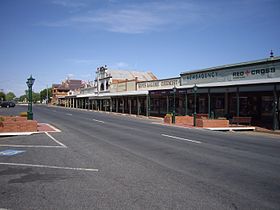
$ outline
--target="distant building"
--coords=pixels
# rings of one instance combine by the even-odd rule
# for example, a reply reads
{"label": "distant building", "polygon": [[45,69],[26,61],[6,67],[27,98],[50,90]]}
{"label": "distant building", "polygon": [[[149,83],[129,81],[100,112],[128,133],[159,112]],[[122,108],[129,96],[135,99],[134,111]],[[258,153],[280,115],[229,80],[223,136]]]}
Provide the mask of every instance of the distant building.
{"label": "distant building", "polygon": [[59,84],[53,84],[52,87],[52,97],[51,104],[56,105],[64,105],[63,101],[65,100],[60,101],[58,100],[65,98],[65,96],[67,96],[69,91],[73,91],[78,90],[83,87],[83,85],[82,80],[72,80],[68,79]]}
{"label": "distant building", "polygon": [[[103,67],[97,68],[96,74],[95,85],[96,89],[94,90],[98,93],[113,92],[125,91],[136,90],[136,82],[141,81],[146,81],[157,80],[157,77],[151,72],[130,71],[126,70],[112,70],[102,66]],[[128,81],[130,81],[130,84],[127,84]]]}

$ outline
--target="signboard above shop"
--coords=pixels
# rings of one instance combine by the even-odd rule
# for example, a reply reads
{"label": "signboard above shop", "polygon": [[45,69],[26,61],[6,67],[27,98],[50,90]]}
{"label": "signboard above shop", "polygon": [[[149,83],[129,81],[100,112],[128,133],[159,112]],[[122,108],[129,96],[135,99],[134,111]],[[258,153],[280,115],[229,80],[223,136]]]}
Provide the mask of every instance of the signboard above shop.
{"label": "signboard above shop", "polygon": [[142,82],[138,82],[137,85],[137,90],[150,90],[163,89],[167,88],[165,89],[173,88],[175,85],[176,87],[180,86],[180,78],[171,78],[173,79],[160,80],[150,81]]}
{"label": "signboard above shop", "polygon": [[211,70],[203,71],[203,70],[195,72],[181,74],[181,84],[184,85],[201,84],[205,83],[224,82],[234,81],[247,80],[252,80],[263,79],[276,78],[276,77],[280,78],[280,60],[276,60],[278,61],[268,62],[264,64],[255,64],[250,65],[233,67],[229,68],[222,68],[215,70],[215,67]]}

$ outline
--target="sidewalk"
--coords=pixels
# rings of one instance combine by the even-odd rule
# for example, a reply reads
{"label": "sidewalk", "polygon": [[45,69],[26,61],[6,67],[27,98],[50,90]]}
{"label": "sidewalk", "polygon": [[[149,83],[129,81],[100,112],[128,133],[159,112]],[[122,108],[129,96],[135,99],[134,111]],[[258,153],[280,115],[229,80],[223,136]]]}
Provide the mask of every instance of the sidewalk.
{"label": "sidewalk", "polygon": [[280,135],[280,130],[273,131],[268,129],[255,126],[233,126],[227,127],[211,128],[195,127],[191,125],[181,124],[178,123],[174,124],[169,124],[165,123],[161,122],[163,123],[156,123],[159,124],[168,126],[181,127],[189,128],[200,129],[205,129],[215,131],[247,131],[249,130],[260,133],[265,133],[277,135]]}

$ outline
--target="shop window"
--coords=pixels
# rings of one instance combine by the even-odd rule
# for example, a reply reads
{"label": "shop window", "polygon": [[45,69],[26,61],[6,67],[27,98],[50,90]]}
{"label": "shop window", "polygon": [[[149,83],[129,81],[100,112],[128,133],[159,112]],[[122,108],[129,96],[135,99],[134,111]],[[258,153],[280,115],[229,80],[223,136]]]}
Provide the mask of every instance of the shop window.
{"label": "shop window", "polygon": [[262,116],[272,116],[273,104],[273,97],[271,96],[262,96]]}

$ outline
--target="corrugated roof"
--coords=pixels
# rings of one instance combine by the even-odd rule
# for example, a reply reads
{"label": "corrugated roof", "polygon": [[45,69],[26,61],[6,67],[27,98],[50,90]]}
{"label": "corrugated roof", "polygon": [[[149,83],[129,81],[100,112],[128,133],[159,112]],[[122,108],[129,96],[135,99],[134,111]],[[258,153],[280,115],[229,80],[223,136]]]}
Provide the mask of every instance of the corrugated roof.
{"label": "corrugated roof", "polygon": [[151,72],[141,72],[137,71],[119,70],[108,70],[108,74],[112,76],[113,79],[118,80],[126,80],[126,79],[131,80],[135,79],[136,76],[138,79],[138,81],[146,81],[151,80],[155,80],[158,78]]}

